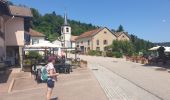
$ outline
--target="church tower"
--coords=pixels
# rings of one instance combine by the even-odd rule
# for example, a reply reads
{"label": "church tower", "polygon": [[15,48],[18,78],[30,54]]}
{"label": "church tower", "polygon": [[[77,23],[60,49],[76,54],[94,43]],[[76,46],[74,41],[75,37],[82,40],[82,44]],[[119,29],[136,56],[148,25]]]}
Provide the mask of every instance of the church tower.
{"label": "church tower", "polygon": [[62,46],[66,48],[71,47],[71,28],[68,23],[67,18],[67,14],[64,14],[64,23],[61,28],[61,34]]}

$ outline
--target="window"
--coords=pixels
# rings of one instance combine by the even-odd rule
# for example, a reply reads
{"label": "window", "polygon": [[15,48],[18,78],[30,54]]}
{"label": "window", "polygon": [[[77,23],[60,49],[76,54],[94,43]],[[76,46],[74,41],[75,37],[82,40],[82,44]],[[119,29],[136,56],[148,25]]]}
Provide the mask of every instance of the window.
{"label": "window", "polygon": [[39,42],[39,40],[37,39],[32,39],[32,44],[38,44]]}
{"label": "window", "polygon": [[100,47],[96,47],[96,50],[99,51],[100,51]]}
{"label": "window", "polygon": [[88,40],[88,45],[90,45],[90,40]]}
{"label": "window", "polygon": [[109,44],[108,43],[107,40],[104,40],[103,43],[105,45]]}
{"label": "window", "polygon": [[69,32],[69,28],[66,28],[66,32]]}
{"label": "window", "polygon": [[108,32],[104,31],[105,34]]}
{"label": "window", "polygon": [[105,50],[103,51],[107,51],[107,47],[102,48]]}
{"label": "window", "polygon": [[95,41],[97,42],[97,45],[99,45],[99,40]]}

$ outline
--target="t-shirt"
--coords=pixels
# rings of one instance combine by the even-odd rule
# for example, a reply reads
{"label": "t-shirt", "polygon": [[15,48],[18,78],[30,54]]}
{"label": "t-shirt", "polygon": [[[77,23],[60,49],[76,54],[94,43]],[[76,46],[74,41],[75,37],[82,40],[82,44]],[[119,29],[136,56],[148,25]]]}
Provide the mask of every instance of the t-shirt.
{"label": "t-shirt", "polygon": [[[52,71],[53,69],[54,74],[56,72],[54,67],[53,63],[48,63],[46,66],[46,68],[49,75],[51,69]],[[54,80],[56,78],[54,77],[48,77]]]}
{"label": "t-shirt", "polygon": [[48,63],[46,67],[47,71],[49,72],[49,71],[54,69],[54,65],[52,63]]}

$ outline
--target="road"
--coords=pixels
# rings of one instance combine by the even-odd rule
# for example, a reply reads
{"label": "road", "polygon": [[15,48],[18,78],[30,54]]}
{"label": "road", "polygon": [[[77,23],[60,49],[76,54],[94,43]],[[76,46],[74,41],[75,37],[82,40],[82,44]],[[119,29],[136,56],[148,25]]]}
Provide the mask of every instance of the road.
{"label": "road", "polygon": [[86,56],[79,55],[80,58],[88,61],[88,64],[91,69],[98,80],[101,86],[110,100],[170,100],[170,74],[168,70],[160,67],[150,66],[146,66],[141,64],[135,63],[129,61],[125,61],[125,59],[120,59],[104,57]]}

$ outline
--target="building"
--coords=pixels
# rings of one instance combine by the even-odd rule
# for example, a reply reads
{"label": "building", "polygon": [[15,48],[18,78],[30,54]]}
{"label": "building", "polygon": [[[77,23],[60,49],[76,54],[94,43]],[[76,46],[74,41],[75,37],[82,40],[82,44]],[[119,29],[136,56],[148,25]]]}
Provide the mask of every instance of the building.
{"label": "building", "polygon": [[104,51],[106,46],[111,45],[113,40],[116,40],[117,37],[107,28],[105,27],[106,28],[101,28],[89,31],[82,34],[78,37],[77,36],[76,42],[78,49],[79,47],[81,51],[84,52],[88,52],[89,50],[93,50]]}
{"label": "building", "polygon": [[30,29],[29,32],[24,32],[26,33],[25,36],[26,43],[29,45],[37,44],[41,42],[41,41],[45,41],[45,35],[44,34],[39,32],[32,29]]}
{"label": "building", "polygon": [[71,35],[71,48],[75,48],[76,46],[76,40],[78,37],[79,36],[75,36]]}
{"label": "building", "polygon": [[115,34],[117,38],[117,40],[128,41],[130,40],[130,37],[129,37],[127,32],[113,32],[114,36]]}
{"label": "building", "polygon": [[14,6],[8,5],[6,1],[2,0],[0,2],[0,37],[0,51],[2,52],[0,55],[0,57],[10,61],[12,65],[21,65],[22,68],[22,49],[24,46],[25,42],[24,37],[24,33],[25,31],[29,31],[29,22],[32,16],[31,10],[28,8],[24,7]]}
{"label": "building", "polygon": [[107,49],[104,47],[111,45],[114,39],[115,40],[130,40],[130,39],[127,34],[128,33],[122,32],[118,32],[120,33],[115,32],[115,33],[112,32],[106,27],[102,28],[101,28],[93,30],[83,33],[79,36],[76,38],[76,42],[77,48],[78,48],[83,52],[85,53],[89,51],[89,50],[93,50],[104,51]]}
{"label": "building", "polygon": [[61,35],[60,39],[62,43],[62,47],[65,48],[71,48],[71,28],[67,21],[67,16],[65,13],[64,18],[64,23],[61,27]]}

